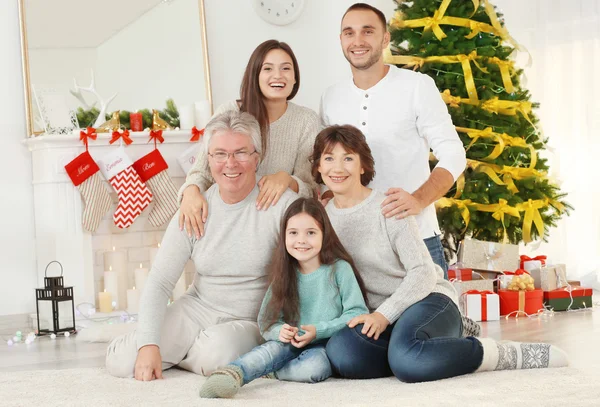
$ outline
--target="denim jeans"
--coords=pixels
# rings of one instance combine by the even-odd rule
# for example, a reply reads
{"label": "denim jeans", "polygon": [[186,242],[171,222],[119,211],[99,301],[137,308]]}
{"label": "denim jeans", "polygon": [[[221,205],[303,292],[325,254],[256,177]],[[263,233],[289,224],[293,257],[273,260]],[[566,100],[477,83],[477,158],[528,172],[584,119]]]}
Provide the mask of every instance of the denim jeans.
{"label": "denim jeans", "polygon": [[377,378],[394,375],[403,382],[423,382],[453,377],[474,372],[480,366],[483,359],[483,347],[477,339],[471,337],[461,338],[462,328],[461,315],[457,307],[450,298],[442,294],[432,293],[403,312],[398,320],[387,328],[377,340],[361,334],[362,324],[351,329],[347,327],[334,335],[329,341],[326,347],[327,354],[335,371],[344,378],[362,379]]}
{"label": "denim jeans", "polygon": [[253,349],[230,364],[241,368],[243,375],[243,385],[270,373],[275,372],[275,376],[280,380],[311,383],[319,382],[328,379],[332,374],[332,369],[325,350],[327,340],[322,340],[299,349],[289,344],[282,343],[278,341],[269,341]]}
{"label": "denim jeans", "polygon": [[444,273],[444,279],[448,280],[448,266],[445,260],[441,239],[440,235],[437,235],[423,240],[429,251],[434,263],[440,266]]}

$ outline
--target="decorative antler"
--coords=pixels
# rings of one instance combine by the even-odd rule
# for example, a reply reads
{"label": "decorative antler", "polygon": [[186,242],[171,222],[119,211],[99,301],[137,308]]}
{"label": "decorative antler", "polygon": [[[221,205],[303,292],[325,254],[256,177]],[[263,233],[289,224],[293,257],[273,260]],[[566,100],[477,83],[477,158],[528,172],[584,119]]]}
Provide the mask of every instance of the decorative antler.
{"label": "decorative antler", "polygon": [[[97,98],[100,103],[100,112],[93,126],[96,128],[106,121],[105,117],[108,105],[117,95],[119,93],[116,93],[107,100],[103,100],[102,98],[96,90],[95,85],[95,79],[94,72],[95,71],[91,70],[91,84],[87,87],[82,87],[78,85],[75,79],[74,80],[75,91],[70,91],[76,98],[82,102],[87,110],[89,107],[85,101],[81,93],[82,90],[92,93]],[[95,102],[92,106],[95,106]]]}

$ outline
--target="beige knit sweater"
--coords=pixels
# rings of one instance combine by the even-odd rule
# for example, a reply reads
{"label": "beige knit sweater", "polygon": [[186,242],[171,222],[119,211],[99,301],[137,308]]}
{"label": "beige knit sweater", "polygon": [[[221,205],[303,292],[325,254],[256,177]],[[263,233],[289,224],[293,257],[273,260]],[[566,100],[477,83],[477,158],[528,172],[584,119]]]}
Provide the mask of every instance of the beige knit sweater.
{"label": "beige knit sweater", "polygon": [[[308,160],[313,148],[315,138],[320,129],[319,118],[315,112],[308,108],[288,102],[288,107],[285,113],[277,120],[270,124],[270,132],[267,151],[257,170],[257,177],[273,174],[279,171],[284,171],[291,175],[297,182],[299,186],[299,195],[306,197],[312,196],[312,191],[317,187],[311,175],[311,166]],[[201,192],[206,191],[214,182],[209,169],[205,152],[201,151],[195,164],[188,174],[185,182],[180,189],[178,199],[180,203],[184,189],[193,184],[198,186]],[[236,100],[223,104],[215,111],[215,115],[231,110],[239,110]]]}

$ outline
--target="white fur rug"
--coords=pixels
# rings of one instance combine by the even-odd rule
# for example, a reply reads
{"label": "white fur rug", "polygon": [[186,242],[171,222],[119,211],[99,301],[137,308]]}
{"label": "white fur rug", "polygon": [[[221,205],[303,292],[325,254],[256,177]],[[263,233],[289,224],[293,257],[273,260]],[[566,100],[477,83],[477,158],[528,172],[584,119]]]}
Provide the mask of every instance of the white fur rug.
{"label": "white fur rug", "polygon": [[600,372],[590,370],[584,371],[573,368],[494,372],[475,374],[429,383],[405,384],[391,378],[357,381],[330,379],[322,383],[312,385],[260,379],[242,388],[234,400],[207,400],[198,398],[198,389],[206,378],[187,372],[174,369],[165,372],[163,381],[139,382],[132,379],[120,379],[109,376],[103,368],[23,372],[0,372],[0,403],[3,407],[40,405],[49,406],[111,406],[184,406],[197,405],[266,406],[321,406],[325,405],[346,406],[351,405],[376,406],[462,406],[517,405],[530,407],[535,406],[598,406],[600,398]]}

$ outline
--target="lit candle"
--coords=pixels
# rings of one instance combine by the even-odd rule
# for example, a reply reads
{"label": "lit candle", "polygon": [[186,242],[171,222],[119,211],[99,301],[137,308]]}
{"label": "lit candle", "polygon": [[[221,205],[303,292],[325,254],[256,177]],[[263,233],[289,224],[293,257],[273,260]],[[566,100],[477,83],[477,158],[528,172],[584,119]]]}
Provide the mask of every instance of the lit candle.
{"label": "lit candle", "polygon": [[119,304],[118,299],[119,289],[118,276],[116,271],[113,271],[111,266],[109,266],[109,270],[104,272],[104,284],[105,292],[109,293],[112,301],[115,301],[117,310],[119,308]]}
{"label": "lit candle", "polygon": [[180,297],[186,292],[186,282],[185,273],[182,273],[182,274],[175,286],[173,290],[172,295],[173,301],[177,300]]}
{"label": "lit candle", "polygon": [[134,112],[130,113],[130,123],[131,131],[143,131],[143,120],[142,113],[137,112]]}
{"label": "lit candle", "polygon": [[142,293],[148,276],[148,270],[147,268],[143,268],[141,263],[140,262],[140,266],[138,269],[134,269],[134,275],[135,285],[137,288],[141,296]]}
{"label": "lit candle", "polygon": [[127,271],[128,267],[127,256],[127,252],[120,250],[116,250],[114,246],[111,251],[104,252],[104,269],[109,269],[116,273],[117,283],[117,292],[111,292],[113,299],[117,304],[116,309],[126,309],[126,292],[128,284]]}
{"label": "lit candle", "polygon": [[112,298],[111,293],[106,291],[106,289],[105,288],[104,292],[99,292],[98,295],[99,310],[103,313],[110,313],[112,310]]}
{"label": "lit candle", "polygon": [[138,313],[139,305],[139,290],[136,290],[134,285],[133,289],[128,289],[127,292],[127,312],[130,314],[136,314]]}

